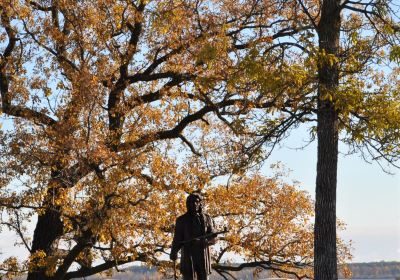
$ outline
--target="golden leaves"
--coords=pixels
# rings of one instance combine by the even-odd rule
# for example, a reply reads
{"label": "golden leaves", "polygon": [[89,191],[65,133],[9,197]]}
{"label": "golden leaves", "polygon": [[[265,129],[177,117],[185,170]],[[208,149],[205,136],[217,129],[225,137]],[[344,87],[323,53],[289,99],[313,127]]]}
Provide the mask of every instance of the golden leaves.
{"label": "golden leaves", "polygon": [[392,61],[397,62],[395,63],[400,64],[400,46],[392,46],[390,51],[389,58]]}
{"label": "golden leaves", "polygon": [[1,270],[5,273],[1,276],[8,280],[14,279],[19,276],[23,275],[24,266],[20,263],[18,261],[16,257],[10,257],[6,259],[0,264],[0,270]]}
{"label": "golden leaves", "polygon": [[[63,224],[63,234],[52,245],[68,248],[85,232],[93,232],[92,241],[101,248],[80,254],[78,261],[87,258],[123,259],[145,254],[148,263],[160,264],[170,243],[173,223],[176,217],[185,211],[184,199],[187,193],[201,189],[206,192],[209,212],[222,224],[224,220],[232,230],[220,244],[249,258],[275,258],[281,253],[291,261],[302,255],[308,260],[312,251],[310,224],[313,209],[307,195],[275,178],[265,178],[258,174],[244,177],[248,157],[262,159],[261,149],[251,154],[246,152],[282,121],[281,108],[302,109],[307,102],[306,94],[312,91],[318,59],[330,64],[338,62],[330,56],[324,55],[305,58],[293,51],[291,60],[282,59],[290,45],[274,46],[273,36],[280,28],[290,30],[306,24],[306,17],[294,11],[295,1],[188,1],[182,0],[154,1],[139,9],[150,1],[113,1],[109,0],[79,1],[61,0],[51,10],[20,1],[14,17],[23,33],[18,44],[24,46],[22,56],[14,52],[15,60],[30,71],[16,66],[10,78],[13,102],[54,118],[55,125],[48,125],[28,119],[17,119],[5,141],[3,168],[12,170],[8,176],[0,199],[13,205],[23,204],[30,213],[44,214],[47,207],[56,207]],[[31,265],[48,266],[53,273],[64,257],[38,251],[31,256]],[[347,104],[356,104],[360,93],[355,86],[336,95]],[[219,178],[233,174],[244,176],[226,188],[217,184]],[[204,107],[208,112],[183,128],[183,121],[194,117]],[[25,179],[17,193],[13,193],[13,178]],[[309,32],[301,38],[301,46],[311,44],[312,36]],[[275,17],[288,17],[292,20],[275,23]],[[222,102],[230,104],[221,109],[213,107]],[[362,42],[354,35],[354,44]],[[255,26],[266,27],[262,33]]]}
{"label": "golden leaves", "polygon": [[41,250],[38,250],[30,255],[29,258],[27,266],[28,266],[28,271],[30,271],[45,270],[45,274],[48,276],[52,276],[55,272],[57,267],[60,263],[59,262],[61,256],[54,255],[52,256],[47,256],[45,252]]}
{"label": "golden leaves", "polygon": [[300,251],[293,245],[297,243],[306,244],[312,241],[310,218],[312,214],[312,204],[309,198],[302,192],[297,191],[294,187],[284,184],[277,179],[261,177],[259,174],[252,177],[245,177],[228,187],[220,186],[215,189],[210,189],[207,195],[210,212],[218,219],[227,224],[230,230],[224,239],[228,245],[238,247],[239,252],[251,258],[258,256],[258,260],[275,256],[287,243],[294,242],[292,246],[287,247],[285,259],[289,259],[296,256],[311,256],[312,247],[304,247],[309,251]]}

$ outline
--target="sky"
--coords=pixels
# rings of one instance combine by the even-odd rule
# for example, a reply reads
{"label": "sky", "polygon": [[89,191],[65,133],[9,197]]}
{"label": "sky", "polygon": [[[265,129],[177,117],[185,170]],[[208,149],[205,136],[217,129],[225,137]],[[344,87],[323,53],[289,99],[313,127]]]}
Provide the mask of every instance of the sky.
{"label": "sky", "polygon": [[[377,163],[368,163],[361,158],[360,154],[344,155],[348,148],[343,144],[339,144],[339,150],[343,153],[339,155],[338,170],[337,205],[337,217],[347,224],[345,231],[339,232],[339,236],[347,241],[352,240],[352,262],[400,261],[400,170],[393,168],[389,169],[394,175],[386,174]],[[264,166],[263,172],[268,174],[268,165],[278,161],[283,163],[285,167],[291,170],[290,178],[300,182],[300,188],[309,192],[312,198],[315,198],[316,158],[317,142],[313,142],[304,149],[296,149],[305,144],[309,134],[304,126],[294,130],[278,149],[274,151]]]}

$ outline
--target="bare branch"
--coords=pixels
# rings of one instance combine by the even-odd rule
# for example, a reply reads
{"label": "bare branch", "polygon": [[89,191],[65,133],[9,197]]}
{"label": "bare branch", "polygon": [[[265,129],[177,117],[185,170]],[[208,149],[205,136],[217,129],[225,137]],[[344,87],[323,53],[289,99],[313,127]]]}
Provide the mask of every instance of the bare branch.
{"label": "bare branch", "polygon": [[198,156],[202,156],[200,155],[202,154],[197,151],[196,150],[191,142],[182,135],[179,135],[179,138],[189,147],[193,154],[197,155]]}
{"label": "bare branch", "polygon": [[0,225],[4,225],[15,231],[18,235],[23,243],[26,249],[31,253],[32,253],[32,250],[24,236],[22,232],[21,226],[19,218],[19,215],[17,211],[15,211],[16,219],[16,223],[15,225],[9,222],[0,222]]}

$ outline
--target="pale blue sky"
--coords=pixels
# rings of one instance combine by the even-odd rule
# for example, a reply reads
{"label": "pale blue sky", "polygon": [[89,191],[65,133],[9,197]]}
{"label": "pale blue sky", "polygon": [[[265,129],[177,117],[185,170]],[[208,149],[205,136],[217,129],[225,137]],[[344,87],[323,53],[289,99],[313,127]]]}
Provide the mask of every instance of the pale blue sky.
{"label": "pale blue sky", "polygon": [[[368,164],[357,154],[339,156],[338,173],[337,208],[337,217],[347,224],[347,229],[339,235],[346,240],[353,240],[353,262],[388,261],[400,261],[400,170],[392,168],[393,176],[384,172],[377,163]],[[268,164],[280,161],[288,168],[292,170],[290,178],[300,182],[301,188],[308,191],[313,198],[315,197],[316,155],[317,145],[315,141],[302,150],[293,149],[301,146],[308,138],[308,133],[306,127],[300,127],[299,129],[293,130],[289,138],[285,140],[281,146],[273,152],[272,156],[268,159],[264,172],[268,173]],[[340,144],[340,151],[346,153],[347,149],[344,144]]]}

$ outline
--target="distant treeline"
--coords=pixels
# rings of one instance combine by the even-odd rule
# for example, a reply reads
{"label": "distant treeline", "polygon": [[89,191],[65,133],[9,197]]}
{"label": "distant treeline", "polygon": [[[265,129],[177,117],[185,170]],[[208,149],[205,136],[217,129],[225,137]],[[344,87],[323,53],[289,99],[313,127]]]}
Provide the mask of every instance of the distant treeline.
{"label": "distant treeline", "polygon": [[[112,276],[100,275],[92,276],[85,278],[88,280],[134,280],[156,280],[167,279],[162,274],[158,273],[156,269],[152,268],[151,269],[139,266],[135,266],[127,268],[122,272],[115,272]],[[269,271],[262,271],[255,277],[254,272],[253,274],[254,269],[246,269],[236,272],[231,272],[232,276],[233,276],[237,279],[250,280],[267,278],[271,276],[270,275]],[[223,279],[219,274],[213,271],[212,275],[208,278],[211,280],[219,280]],[[173,279],[172,274],[169,279]],[[181,277],[178,279],[182,279]]]}
{"label": "distant treeline", "polygon": [[[395,278],[400,277],[400,262],[372,262],[370,263],[356,263],[348,264],[351,270],[355,279],[360,278],[366,279],[381,278]],[[116,272],[111,276],[101,275],[91,276],[84,279],[89,280],[135,280],[155,280],[166,279],[160,274],[159,274],[155,268],[149,268],[142,266],[133,266],[123,270],[122,272]],[[235,278],[245,280],[261,279],[265,278],[272,277],[268,271],[263,271],[255,278],[252,269],[246,269],[241,271],[232,273]],[[223,279],[215,272],[211,275],[210,280]],[[17,279],[26,279],[22,277]]]}
{"label": "distant treeline", "polygon": [[350,269],[352,272],[354,278],[393,278],[400,277],[400,262],[385,262],[381,262],[359,263],[355,263],[349,264]]}
{"label": "distant treeline", "polygon": [[[369,263],[356,263],[348,264],[353,274],[352,278],[392,278],[400,277],[400,262],[373,262]],[[140,266],[134,266],[126,269],[124,272],[116,273],[111,277],[103,276],[89,277],[86,279],[95,280],[102,279],[129,280],[156,280],[163,279],[163,276],[157,272],[154,268],[150,269]],[[239,272],[232,273],[237,279],[250,280],[271,277],[268,271],[263,271],[255,278],[251,269],[247,269]],[[211,275],[210,280],[223,279],[215,272]]]}

